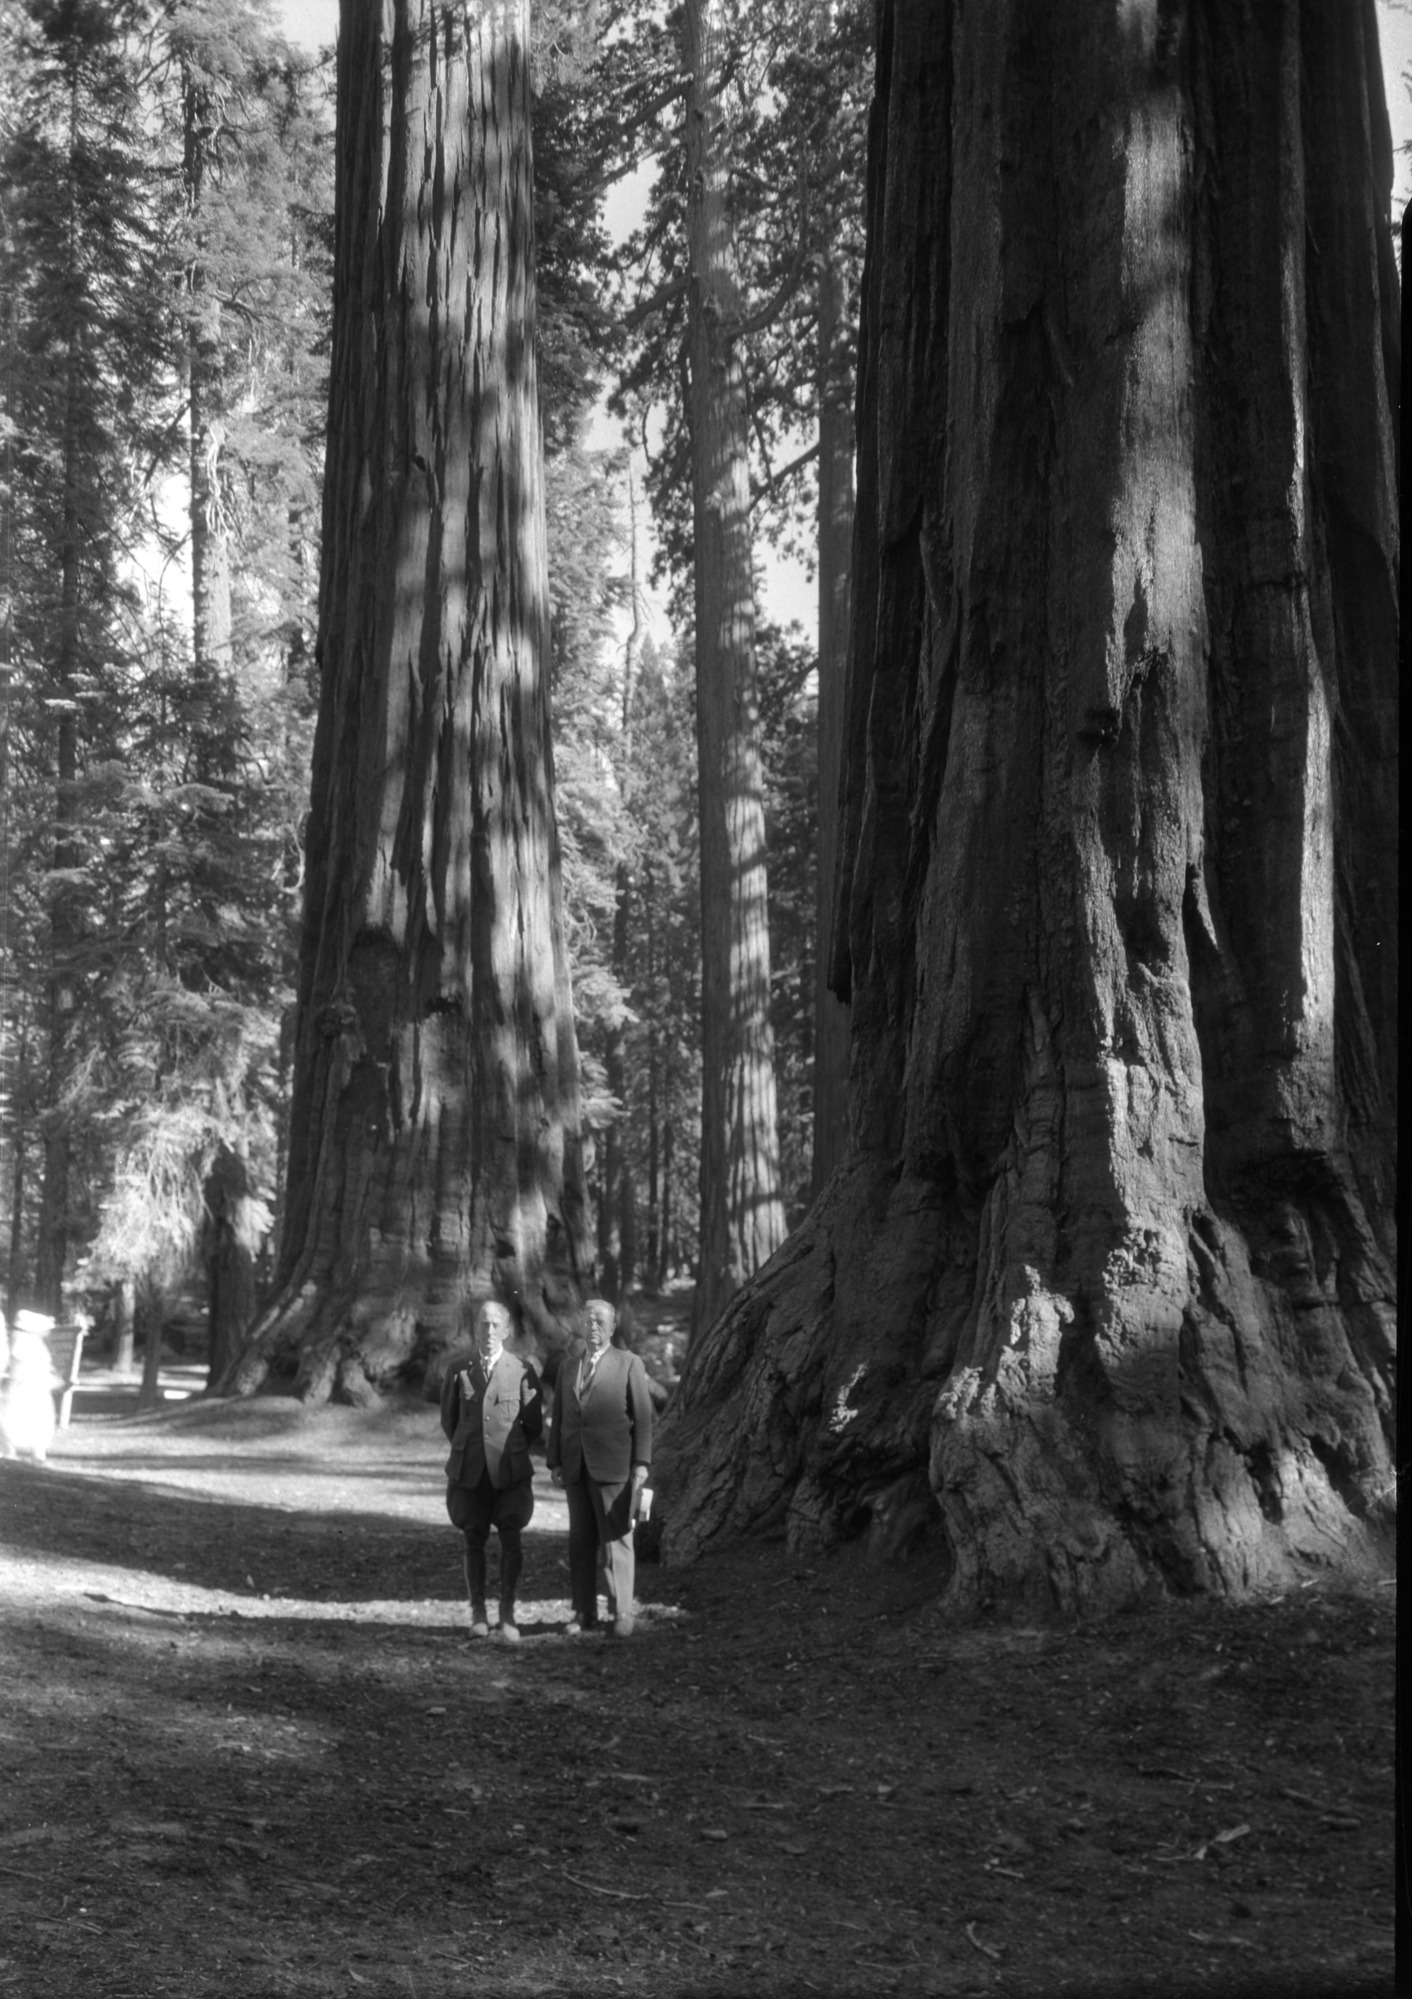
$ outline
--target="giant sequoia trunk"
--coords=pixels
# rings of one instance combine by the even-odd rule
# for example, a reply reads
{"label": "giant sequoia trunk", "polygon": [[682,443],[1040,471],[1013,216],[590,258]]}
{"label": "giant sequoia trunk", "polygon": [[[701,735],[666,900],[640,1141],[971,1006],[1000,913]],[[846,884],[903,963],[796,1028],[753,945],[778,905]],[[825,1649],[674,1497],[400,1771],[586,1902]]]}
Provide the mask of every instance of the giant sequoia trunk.
{"label": "giant sequoia trunk", "polygon": [[719,92],[724,48],[720,0],[686,0],[681,20],[687,87],[688,345],[693,496],[697,714],[702,900],[702,1104],[700,1254],[692,1333],[709,1324],[737,1289],[779,1248],[786,1233],[779,1175],[772,1032],[763,779],[759,729],[745,384],[735,332],[743,317],[729,214]]}
{"label": "giant sequoia trunk", "polygon": [[295,1364],[301,1393],[362,1398],[384,1381],[420,1372],[452,1331],[463,1290],[513,1297],[534,1341],[552,1344],[575,1291],[582,1204],[575,1045],[564,947],[548,724],[548,603],[535,366],[527,0],[490,0],[473,10],[438,0],[344,0],[339,41],[335,299],[319,633],[322,690],[314,757],[286,1217],[276,1295],[232,1377],[241,1391],[257,1385],[272,1361]]}
{"label": "giant sequoia trunk", "polygon": [[685,1558],[712,1538],[784,1521],[795,1539],[929,1546],[959,1606],[1112,1604],[1149,1585],[1236,1592],[1314,1565],[1376,1562],[1390,1493],[1398,535],[1392,441],[1397,301],[1386,214],[1391,172],[1371,0],[1285,3],[883,0],[871,142],[859,413],[859,487],[835,985],[854,1007],[850,1157],[799,1232],[691,1355],[659,1469],[671,1553]]}

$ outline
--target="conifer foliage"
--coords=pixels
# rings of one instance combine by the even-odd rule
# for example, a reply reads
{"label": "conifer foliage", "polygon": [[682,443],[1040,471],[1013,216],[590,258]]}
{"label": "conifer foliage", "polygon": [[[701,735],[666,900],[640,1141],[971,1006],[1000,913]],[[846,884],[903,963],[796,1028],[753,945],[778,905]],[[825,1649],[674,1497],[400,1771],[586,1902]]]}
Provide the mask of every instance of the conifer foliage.
{"label": "conifer foliage", "polygon": [[[295,1369],[308,1392],[359,1393],[405,1366],[400,1333],[365,1367],[263,1340],[237,1367],[249,1318],[306,1225],[307,1117],[292,1119],[296,925],[323,838],[324,803],[309,810],[333,245],[331,68],[289,50],[260,0],[30,0],[14,14],[4,122],[5,266],[3,758],[4,932],[0,939],[0,1185],[6,1302],[111,1310],[114,1332],[207,1305],[214,1379],[252,1384],[272,1361]],[[571,1],[541,8],[533,65],[536,352],[546,482],[548,682],[556,711],[553,765],[567,958],[555,975],[561,1017],[571,996],[579,1059],[563,1058],[566,1200],[556,1222],[560,1275],[528,1315],[546,1334],[579,1280],[619,1292],[693,1277],[699,1258],[703,1004],[696,680],[689,615],[669,632],[646,575],[649,508],[680,613],[691,566],[669,471],[684,435],[679,373],[663,357],[684,329],[683,70],[677,30],[630,0],[588,9]],[[781,0],[756,18],[726,9],[743,331],[738,341],[749,466],[743,550],[757,533],[807,544],[811,454],[793,434],[815,423],[814,295],[821,242],[844,245],[851,140],[829,104],[842,11],[819,0]],[[798,643],[771,633],[758,645],[757,839],[775,877],[759,1026],[778,1043],[759,1080],[778,1091],[784,1210],[797,1218],[809,1179],[807,982],[819,965],[803,903],[815,880],[814,689]],[[602,197],[648,152],[663,161],[662,187],[640,239],[615,251],[603,227]],[[595,398],[616,379],[635,434],[655,439],[647,487],[624,451],[585,443]],[[796,168],[806,130],[815,184],[801,206]]]}
{"label": "conifer foliage", "polygon": [[[162,8],[31,2],[15,26],[3,154],[6,335],[3,530],[4,931],[0,938],[0,1159],[8,1222],[6,1303],[64,1307],[63,1281],[146,1306],[155,1320],[215,1224],[204,1184],[228,1153],[241,1160],[246,1191],[221,1211],[245,1267],[234,1338],[251,1302],[250,1254],[268,1230],[279,1169],[280,1035],[307,753],[307,670],[320,444],[327,144],[320,85],[253,10],[195,1]],[[196,363],[192,305],[199,283],[203,350]]]}

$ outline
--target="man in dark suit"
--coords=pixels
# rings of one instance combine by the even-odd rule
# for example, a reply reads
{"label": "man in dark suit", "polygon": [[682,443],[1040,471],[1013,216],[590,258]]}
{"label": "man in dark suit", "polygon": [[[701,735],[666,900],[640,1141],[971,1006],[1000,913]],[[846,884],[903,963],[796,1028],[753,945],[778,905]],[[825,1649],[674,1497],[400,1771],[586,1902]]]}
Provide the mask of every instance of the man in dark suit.
{"label": "man in dark suit", "polygon": [[555,1484],[564,1487],[568,1504],[570,1581],[573,1616],[567,1630],[571,1636],[597,1625],[597,1560],[603,1550],[608,1611],[615,1636],[630,1637],[634,1623],[634,1576],[633,1527],[639,1494],[646,1482],[651,1461],[653,1408],[644,1364],[633,1352],[610,1345],[617,1318],[611,1302],[594,1298],[585,1306],[585,1344],[581,1360],[565,1359],[560,1371],[546,1457]]}
{"label": "man in dark suit", "polygon": [[531,1447],[543,1428],[542,1392],[534,1369],[504,1347],[512,1326],[509,1313],[502,1304],[489,1299],[480,1305],[476,1318],[474,1351],[459,1365],[448,1368],[441,1396],[441,1423],[452,1445],[446,1466],[448,1515],[464,1536],[464,1562],[471,1637],[489,1636],[486,1596],[486,1547],[492,1526],[500,1540],[499,1631],[504,1642],[520,1640],[515,1614],[515,1592],[523,1561],[520,1535],[533,1513]]}

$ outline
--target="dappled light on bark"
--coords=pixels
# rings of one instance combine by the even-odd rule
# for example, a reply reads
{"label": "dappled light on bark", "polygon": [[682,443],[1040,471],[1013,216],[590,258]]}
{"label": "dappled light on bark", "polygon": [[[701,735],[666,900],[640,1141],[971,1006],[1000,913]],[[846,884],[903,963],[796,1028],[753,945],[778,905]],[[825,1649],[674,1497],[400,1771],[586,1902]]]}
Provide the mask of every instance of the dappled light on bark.
{"label": "dappled light on bark", "polygon": [[688,293],[689,406],[692,448],[698,757],[701,833],[703,1070],[700,1263],[693,1318],[694,1333],[709,1324],[737,1288],[767,1261],[785,1237],[784,1209],[779,1183],[766,872],[766,838],[757,682],[745,381],[733,329],[743,317],[730,225],[718,96],[723,39],[717,0],[689,0],[682,17],[683,65],[687,75],[687,222],[691,275]]}
{"label": "dappled light on bark", "polygon": [[304,1394],[362,1399],[392,1378],[437,1366],[465,1286],[514,1298],[533,1342],[553,1347],[575,1296],[582,1198],[575,1047],[564,945],[548,724],[548,607],[535,362],[527,7],[514,0],[466,12],[431,0],[400,0],[379,10],[345,5],[340,48],[336,291],[319,643],[324,685],[315,750],[286,1235],[278,1293],[232,1379],[243,1390],[292,1359]]}
{"label": "dappled light on bark", "polygon": [[833,980],[854,1021],[850,1153],[803,1226],[693,1352],[663,1450],[667,1550],[686,1557],[714,1538],[783,1523],[797,1544],[868,1536],[878,1554],[925,1550],[959,1603],[1072,1608],[1124,1600],[1152,1586],[1240,1592],[1315,1565],[1375,1566],[1386,1558],[1390,1493],[1397,531],[1391,431],[1397,297],[1386,214],[1390,171],[1369,6],[1250,17],[1219,7],[941,7],[900,0],[881,9],[859,393],[859,492]]}

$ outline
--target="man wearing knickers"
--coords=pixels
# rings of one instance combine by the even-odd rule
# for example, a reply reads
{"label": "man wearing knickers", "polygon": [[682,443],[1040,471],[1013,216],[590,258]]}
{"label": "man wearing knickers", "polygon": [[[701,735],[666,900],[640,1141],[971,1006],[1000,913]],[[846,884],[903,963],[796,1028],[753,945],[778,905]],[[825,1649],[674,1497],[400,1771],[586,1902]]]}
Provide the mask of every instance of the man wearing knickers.
{"label": "man wearing knickers", "polygon": [[505,1348],[512,1324],[506,1307],[488,1299],[477,1308],[473,1354],[458,1367],[449,1367],[441,1395],[441,1423],[452,1445],[446,1466],[448,1515],[462,1533],[470,1633],[473,1639],[489,1636],[486,1549],[492,1527],[500,1542],[499,1633],[504,1642],[518,1642],[515,1595],[523,1560],[520,1536],[534,1509],[530,1446],[541,1434],[543,1419],[540,1383],[533,1367]]}

